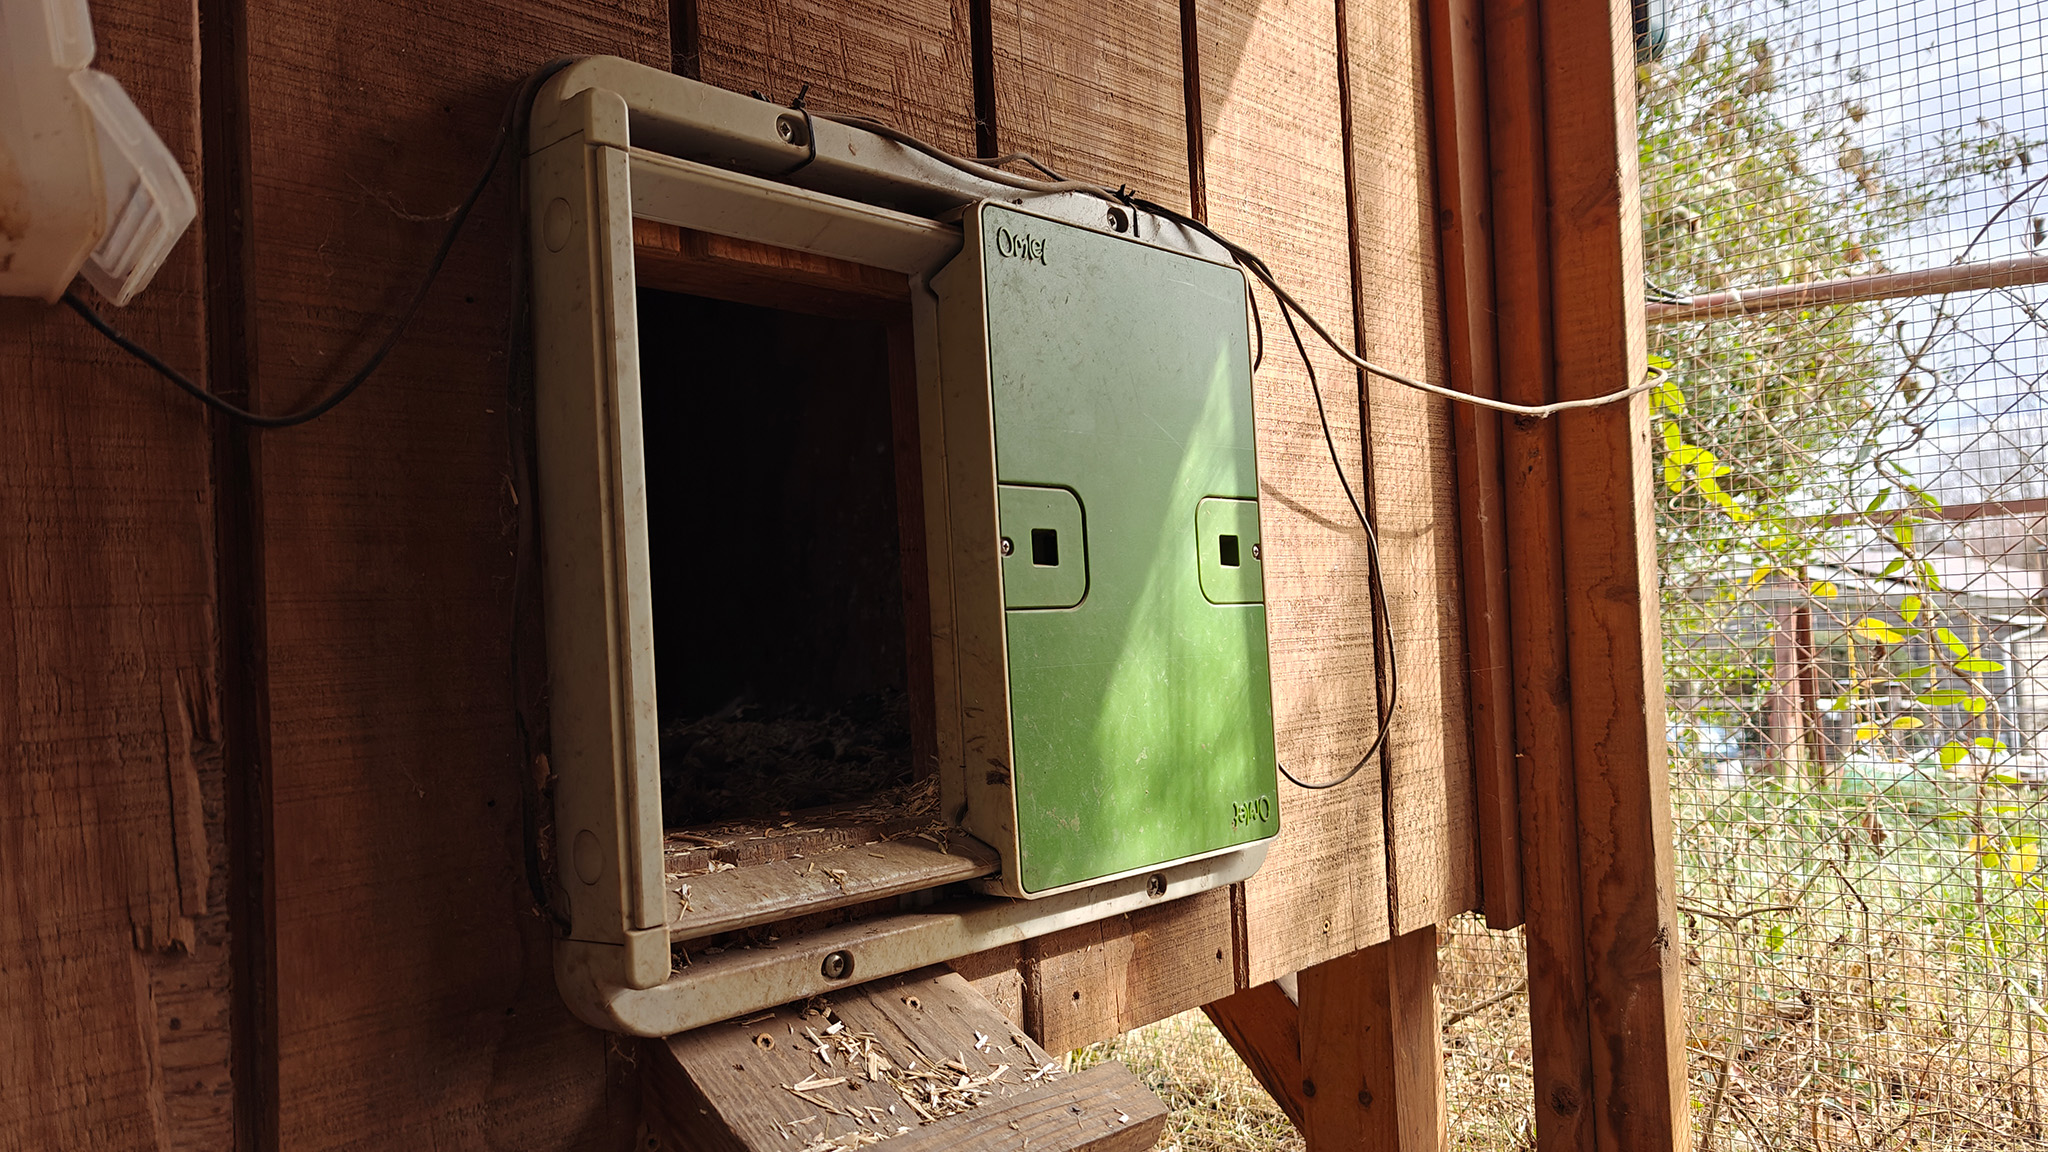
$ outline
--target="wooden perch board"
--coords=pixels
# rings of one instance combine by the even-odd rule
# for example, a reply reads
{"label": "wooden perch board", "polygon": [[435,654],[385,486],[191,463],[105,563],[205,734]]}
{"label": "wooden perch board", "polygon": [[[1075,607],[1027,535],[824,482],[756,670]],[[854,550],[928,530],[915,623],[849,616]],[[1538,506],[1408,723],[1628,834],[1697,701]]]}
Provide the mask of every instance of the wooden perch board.
{"label": "wooden perch board", "polygon": [[1151,1147],[1166,1119],[1166,1108],[1120,1065],[1106,1064],[1072,1075],[989,1004],[961,976],[942,969],[927,969],[645,1044],[648,1128],[668,1147],[679,1149],[851,1149],[880,1138],[889,1149],[1014,1149],[1132,1151]]}

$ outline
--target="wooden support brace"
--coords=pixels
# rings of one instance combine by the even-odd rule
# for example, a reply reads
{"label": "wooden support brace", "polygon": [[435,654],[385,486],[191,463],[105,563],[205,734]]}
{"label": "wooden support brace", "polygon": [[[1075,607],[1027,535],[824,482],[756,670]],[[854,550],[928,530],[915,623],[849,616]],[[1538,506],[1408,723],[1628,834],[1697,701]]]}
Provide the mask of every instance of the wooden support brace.
{"label": "wooden support brace", "polygon": [[1437,986],[1437,929],[1430,926],[1307,969],[1298,974],[1299,1008],[1274,983],[1258,986],[1207,1006],[1206,1012],[1305,1136],[1310,1152],[1363,1149],[1391,1152],[1434,1152],[1448,1147]]}

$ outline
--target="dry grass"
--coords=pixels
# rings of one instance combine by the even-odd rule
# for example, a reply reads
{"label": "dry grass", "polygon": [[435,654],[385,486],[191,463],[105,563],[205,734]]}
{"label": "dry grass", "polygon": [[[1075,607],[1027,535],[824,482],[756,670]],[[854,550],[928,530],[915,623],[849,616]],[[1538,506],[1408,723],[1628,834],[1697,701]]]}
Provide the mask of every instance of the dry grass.
{"label": "dry grass", "polygon": [[1112,1059],[1124,1061],[1173,1111],[1156,1147],[1159,1152],[1299,1152],[1306,1147],[1299,1133],[1208,1019],[1197,1009],[1131,1032],[1120,1039],[1086,1047],[1068,1057],[1075,1069]]}
{"label": "dry grass", "polygon": [[[1983,979],[1948,951],[1894,929],[1874,928],[1869,946],[1833,930],[1820,948],[1771,950],[1768,925],[1741,932],[1693,916],[1689,925],[1687,982],[1694,1145],[1703,1152],[2000,1152],[2046,1148],[2035,1069],[2048,1062],[2048,1037],[2033,1038],[2035,1056],[2027,1057],[2030,1027],[1982,1000]],[[1450,1141],[1456,1149],[1514,1152],[1533,1148],[1531,1055],[1520,935],[1487,931],[1472,919],[1447,925],[1441,950]],[[1274,1152],[1303,1148],[1301,1137],[1206,1018],[1192,1011],[1071,1055],[1076,1067],[1106,1059],[1124,1060],[1174,1111],[1157,1149],[1187,1152]],[[1799,920],[1816,931],[1826,919],[1810,909]]]}
{"label": "dry grass", "polygon": [[[1445,1016],[1458,1018],[1445,1032],[1445,1051],[1454,1149],[1517,1149],[1527,1146],[1530,1077],[1525,998],[1509,993],[1523,977],[1519,937],[1459,925],[1446,935],[1443,954]],[[1193,1010],[1072,1054],[1068,1061],[1075,1069],[1109,1059],[1123,1060],[1173,1111],[1156,1149],[1161,1152],[1301,1152],[1304,1139],[1202,1012]],[[1482,1003],[1486,1008],[1463,1016],[1466,1009]]]}

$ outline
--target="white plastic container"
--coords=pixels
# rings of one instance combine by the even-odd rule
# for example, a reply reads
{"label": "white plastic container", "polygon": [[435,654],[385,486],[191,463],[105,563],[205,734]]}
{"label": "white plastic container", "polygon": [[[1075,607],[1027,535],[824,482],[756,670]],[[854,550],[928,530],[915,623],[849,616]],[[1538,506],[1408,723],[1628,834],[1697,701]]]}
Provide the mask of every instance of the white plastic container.
{"label": "white plastic container", "polygon": [[57,299],[81,272],[112,303],[124,305],[147,284],[196,215],[196,201],[180,166],[115,79],[89,69],[95,50],[86,0],[0,0],[0,294]]}

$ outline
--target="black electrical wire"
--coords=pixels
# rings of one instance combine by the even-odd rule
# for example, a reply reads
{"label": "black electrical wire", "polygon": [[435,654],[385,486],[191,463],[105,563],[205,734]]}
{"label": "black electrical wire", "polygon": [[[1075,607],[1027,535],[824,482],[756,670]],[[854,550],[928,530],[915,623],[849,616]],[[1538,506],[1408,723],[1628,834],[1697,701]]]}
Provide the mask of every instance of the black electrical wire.
{"label": "black electrical wire", "polygon": [[118,330],[72,290],[67,290],[61,300],[105,337],[201,403],[232,420],[258,428],[279,429],[303,424],[322,416],[354,394],[380,368],[422,306],[471,213],[490,184],[515,134],[515,125],[524,124],[526,112],[539,85],[573,61],[565,57],[549,64],[523,80],[505,109],[483,170],[452,216],[417,288],[380,344],[358,370],[325,397],[298,412],[273,416],[244,409],[215,395]]}
{"label": "black electrical wire", "polygon": [[[1227,240],[1204,223],[1121,188],[1113,193],[1102,187],[1068,179],[1027,154],[1015,153],[975,161],[956,156],[871,117],[819,114],[819,118],[870,131],[969,174],[1033,192],[1076,191],[1101,196],[1172,221],[1206,235],[1272,292],[1305,367],[1331,463],[1368,542],[1370,596],[1376,607],[1372,621],[1376,638],[1385,636],[1384,667],[1388,692],[1380,708],[1376,734],[1356,762],[1338,778],[1321,784],[1303,781],[1276,760],[1280,773],[1297,786],[1312,790],[1330,789],[1353,779],[1374,757],[1388,738],[1398,696],[1398,674],[1376,531],[1343,470],[1313,364],[1294,319],[1295,311],[1334,349],[1366,370],[1421,390],[1449,394],[1451,398],[1498,408],[1518,408],[1416,383],[1349,354],[1280,286],[1270,268],[1255,254]],[[1265,342],[1263,324],[1256,296],[1246,284],[1258,343],[1253,370],[1263,361]],[[1016,177],[999,167],[1013,161],[1027,164],[1053,182],[1049,185]],[[1625,398],[1625,393],[1597,401],[1602,404]],[[1376,642],[1376,669],[1382,658]]]}
{"label": "black electrical wire", "polygon": [[[552,904],[540,851],[540,785],[534,773],[538,760],[535,735],[522,689],[520,633],[533,565],[535,528],[526,429],[532,370],[525,211],[519,212],[522,242],[514,246],[514,283],[519,286],[508,326],[507,419],[517,523],[509,644],[509,679],[522,755],[519,777],[525,879],[536,908],[566,932],[571,922]],[[452,217],[419,285],[386,336],[359,370],[326,397],[294,414],[268,415],[245,410],[216,396],[116,329],[73,291],[66,291],[63,301],[104,336],[206,406],[238,422],[269,429],[292,427],[316,419],[344,401],[365,383],[384,362],[422,306],[471,213],[490,184],[512,142],[525,138],[533,97],[540,85],[574,61],[566,57],[554,60],[527,77],[516,90],[503,115],[483,169]]]}

